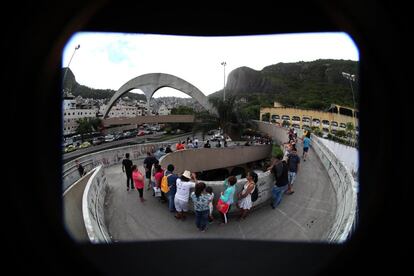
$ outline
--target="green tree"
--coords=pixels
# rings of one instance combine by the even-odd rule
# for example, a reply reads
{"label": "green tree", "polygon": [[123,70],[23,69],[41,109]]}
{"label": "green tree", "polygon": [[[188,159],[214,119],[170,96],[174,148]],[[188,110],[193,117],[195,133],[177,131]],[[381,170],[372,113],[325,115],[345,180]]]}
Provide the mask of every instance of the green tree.
{"label": "green tree", "polygon": [[[190,107],[184,106],[178,106],[177,108],[173,108],[171,111],[171,115],[193,115],[195,114],[194,110]],[[188,123],[172,123],[168,125],[167,128],[169,127],[172,129],[178,129],[182,130],[186,132],[190,131],[192,128],[192,124]]]}
{"label": "green tree", "polygon": [[[355,141],[355,128],[352,122],[348,122],[346,125],[346,129],[347,133],[351,135],[354,141]],[[352,144],[350,140],[349,142],[351,144]]]}
{"label": "green tree", "polygon": [[204,134],[211,129],[215,129],[219,128],[223,130],[223,133],[228,135],[234,140],[239,138],[244,128],[248,127],[251,123],[249,122],[247,113],[242,111],[240,107],[236,102],[236,97],[232,96],[228,96],[225,101],[218,97],[209,99],[211,103],[216,110],[218,114],[214,114],[206,112],[201,112],[196,115],[196,123],[194,127],[194,131],[199,131]]}
{"label": "green tree", "polygon": [[84,135],[93,131],[93,128],[91,123],[89,119],[87,118],[81,118],[76,121],[76,122],[78,125],[76,129],[76,132],[81,135],[81,141],[83,144],[84,140]]}
{"label": "green tree", "polygon": [[102,120],[99,118],[81,118],[76,121],[78,125],[76,129],[76,132],[81,135],[81,141],[84,142],[84,135],[91,132],[96,131],[100,131],[102,128]]}

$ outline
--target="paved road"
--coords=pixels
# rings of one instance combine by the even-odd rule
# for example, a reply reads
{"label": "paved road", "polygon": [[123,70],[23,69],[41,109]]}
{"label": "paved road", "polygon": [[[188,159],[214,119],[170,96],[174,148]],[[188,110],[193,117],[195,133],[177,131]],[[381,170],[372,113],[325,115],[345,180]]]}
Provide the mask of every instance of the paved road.
{"label": "paved road", "polygon": [[[64,162],[68,162],[80,156],[108,149],[113,148],[130,145],[139,144],[145,143],[151,139],[155,142],[159,140],[156,139],[158,138],[162,139],[163,135],[158,133],[144,136],[136,137],[120,140],[110,142],[106,142],[99,145],[93,145],[87,148],[82,149],[78,149],[72,152],[63,154],[63,158]],[[172,137],[169,141],[175,142],[178,140],[191,135],[191,133],[186,133],[178,135]]]}
{"label": "paved road", "polygon": [[[274,211],[267,204],[251,212],[247,219],[239,222],[233,217],[229,217],[229,224],[220,226],[217,221],[209,225],[205,233],[199,232],[196,227],[194,215],[189,215],[186,221],[176,220],[165,204],[160,203],[157,199],[152,196],[150,191],[144,191],[144,198],[148,199],[143,204],[139,200],[137,191],[126,191],[126,178],[119,164],[105,169],[109,185],[109,191],[106,199],[105,216],[106,224],[114,242],[173,239],[226,238],[242,239],[275,240],[306,241],[325,241],[329,230],[333,222],[336,209],[336,197],[327,173],[316,155],[311,148],[307,161],[301,163],[301,169],[297,177],[294,187],[295,191],[294,195],[285,195],[280,205]],[[137,164],[142,166],[142,160]],[[139,168],[143,173],[143,166]]]}

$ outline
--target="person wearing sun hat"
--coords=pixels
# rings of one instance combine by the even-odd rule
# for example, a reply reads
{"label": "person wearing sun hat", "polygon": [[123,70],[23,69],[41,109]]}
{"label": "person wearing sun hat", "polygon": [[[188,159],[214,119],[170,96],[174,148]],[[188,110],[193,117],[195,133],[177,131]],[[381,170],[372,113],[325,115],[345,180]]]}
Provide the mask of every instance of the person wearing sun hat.
{"label": "person wearing sun hat", "polygon": [[174,201],[175,208],[177,212],[175,216],[178,219],[182,219],[184,220],[186,218],[185,213],[188,212],[188,204],[190,192],[190,189],[195,187],[195,185],[197,181],[195,173],[191,173],[189,170],[185,170],[181,176],[180,178],[177,178],[176,183],[176,192],[175,196]]}

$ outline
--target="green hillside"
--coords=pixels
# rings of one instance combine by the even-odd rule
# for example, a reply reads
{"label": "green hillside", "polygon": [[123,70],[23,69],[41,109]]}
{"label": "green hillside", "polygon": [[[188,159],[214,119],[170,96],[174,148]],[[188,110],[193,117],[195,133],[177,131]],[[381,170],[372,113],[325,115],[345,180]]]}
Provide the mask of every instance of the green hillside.
{"label": "green hillside", "polygon": [[[317,60],[310,62],[282,63],[268,66],[259,71],[246,67],[237,68],[229,74],[226,86],[226,95],[234,95],[239,98],[243,97],[247,99],[249,106],[269,106],[273,104],[273,101],[277,101],[286,106],[309,109],[324,110],[333,103],[353,107],[353,98],[351,88],[349,81],[342,76],[342,72],[346,72],[358,76],[358,62],[347,60]],[[358,96],[359,94],[357,80],[353,85],[355,96],[356,107],[358,107]],[[218,96],[222,97],[222,91],[219,91],[209,96],[214,97]]]}
{"label": "green hillside", "polygon": [[[110,99],[114,95],[116,91],[111,89],[96,89],[85,86],[78,83],[77,82],[73,73],[70,69],[68,69],[65,76],[65,73],[66,68],[62,68],[62,78],[64,77],[63,83],[63,87],[70,89],[71,93],[75,96],[80,96],[84,98],[105,99]],[[142,94],[128,93],[124,95],[132,99],[138,100],[142,100],[146,101],[146,97]]]}

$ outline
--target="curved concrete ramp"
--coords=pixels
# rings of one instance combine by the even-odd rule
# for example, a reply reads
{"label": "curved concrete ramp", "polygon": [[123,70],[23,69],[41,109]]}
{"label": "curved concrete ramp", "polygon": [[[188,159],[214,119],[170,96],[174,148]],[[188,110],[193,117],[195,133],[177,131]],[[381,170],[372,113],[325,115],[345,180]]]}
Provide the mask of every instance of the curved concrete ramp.
{"label": "curved concrete ramp", "polygon": [[[180,221],[176,220],[165,204],[160,203],[157,199],[152,196],[150,191],[144,191],[144,197],[148,200],[142,204],[139,200],[137,191],[126,191],[126,178],[119,164],[106,169],[106,174],[109,186],[108,196],[106,199],[105,220],[107,228],[111,235],[114,242],[163,240],[168,239],[190,239],[209,238],[246,239],[290,241],[327,241],[329,232],[334,222],[336,210],[336,197],[326,170],[311,148],[308,160],[301,163],[301,168],[294,185],[295,193],[291,195],[285,195],[280,205],[274,211],[267,205],[252,211],[245,221],[236,221],[234,217],[230,217],[228,225],[218,226],[218,221],[208,226],[208,230],[204,233],[200,233],[196,228],[194,215],[189,215],[186,221]],[[143,165],[140,160],[137,165]],[[143,166],[139,167],[143,172]]]}
{"label": "curved concrete ramp", "polygon": [[[160,160],[160,164],[164,169],[170,164],[174,164],[175,172],[179,174],[185,170],[189,170],[193,172],[197,172],[229,167],[264,159],[270,155],[272,146],[270,145],[245,146],[235,146],[219,148],[200,148],[196,150],[192,150],[176,151],[167,155],[164,155]],[[191,163],[187,161],[191,159]]]}

